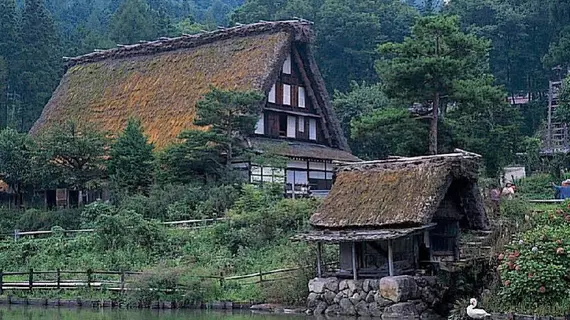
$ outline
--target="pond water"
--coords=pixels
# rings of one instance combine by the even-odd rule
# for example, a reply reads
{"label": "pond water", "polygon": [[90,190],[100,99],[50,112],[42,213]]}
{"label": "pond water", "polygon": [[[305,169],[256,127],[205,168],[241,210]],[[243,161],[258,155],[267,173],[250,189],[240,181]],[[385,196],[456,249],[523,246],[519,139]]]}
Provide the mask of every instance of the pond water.
{"label": "pond water", "polygon": [[8,306],[6,307],[0,307],[0,320],[183,320],[255,320],[313,320],[317,318],[301,315],[279,315],[257,314],[249,312],[238,312],[231,313],[225,312],[203,311],[170,310],[166,311],[148,310],[126,310],[104,309],[75,309],[55,308],[21,307]]}

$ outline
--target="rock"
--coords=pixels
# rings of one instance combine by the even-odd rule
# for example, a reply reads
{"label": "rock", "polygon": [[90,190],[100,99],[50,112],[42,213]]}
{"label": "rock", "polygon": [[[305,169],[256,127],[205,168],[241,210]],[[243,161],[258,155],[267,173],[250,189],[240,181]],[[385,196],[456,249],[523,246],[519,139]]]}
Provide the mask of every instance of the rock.
{"label": "rock", "polygon": [[319,301],[319,295],[315,293],[311,293],[308,295],[307,302],[307,307],[310,309],[314,309],[317,305]]}
{"label": "rock", "polygon": [[336,304],[338,304],[342,298],[346,298],[346,296],[342,293],[344,292],[340,292],[336,294],[333,301]]}
{"label": "rock", "polygon": [[383,307],[393,304],[393,302],[382,297],[380,293],[379,292],[374,295],[375,302],[379,304],[382,308]]}
{"label": "rock", "polygon": [[358,316],[370,316],[369,308],[367,303],[364,301],[360,301],[359,303],[355,305],[355,310]]}
{"label": "rock", "polygon": [[332,315],[339,315],[341,312],[342,311],[340,306],[337,304],[336,304],[329,306],[325,311],[325,315],[329,316]]}
{"label": "rock", "polygon": [[326,302],[319,302],[317,306],[314,311],[315,316],[316,315],[319,315],[324,313],[328,306]]}
{"label": "rock", "polygon": [[429,309],[421,313],[420,319],[423,320],[444,320],[445,318],[435,313],[433,310]]}
{"label": "rock", "polygon": [[358,280],[347,280],[348,289],[353,293],[357,292],[362,290],[362,281]]}
{"label": "rock", "polygon": [[417,311],[419,315],[420,314],[426,310],[428,309],[428,305],[421,300],[412,300],[414,301],[409,301],[414,303],[416,308],[416,312]]}
{"label": "rock", "polygon": [[366,293],[368,293],[370,290],[369,285],[370,279],[365,279],[362,283],[362,290]]}
{"label": "rock", "polygon": [[374,295],[375,295],[374,291],[370,291],[366,296],[365,300],[368,304],[369,303],[375,302],[375,298]]}
{"label": "rock", "polygon": [[345,315],[352,316],[356,315],[356,311],[353,304],[352,303],[349,299],[345,298],[342,298],[339,304],[341,310],[340,314]]}
{"label": "rock", "polygon": [[422,277],[426,280],[428,286],[435,287],[437,284],[438,279],[437,276],[424,276],[426,277]]}
{"label": "rock", "polygon": [[430,306],[432,306],[436,300],[436,298],[432,291],[429,287],[423,287],[420,292],[420,296],[421,300]]}
{"label": "rock", "polygon": [[370,315],[370,316],[375,317],[381,317],[384,309],[384,307],[381,307],[378,303],[374,302],[372,303],[370,303],[368,307]]}
{"label": "rock", "polygon": [[399,303],[386,307],[384,310],[382,317],[383,320],[407,320],[416,319],[420,316],[417,311],[413,302],[402,302],[404,303]]}
{"label": "rock", "polygon": [[347,289],[348,289],[348,285],[347,281],[349,280],[342,280],[341,282],[340,280],[339,287],[339,291],[341,291]]}
{"label": "rock", "polygon": [[360,294],[358,293],[354,293],[352,297],[348,299],[352,302],[353,306],[354,305],[358,304],[362,299]]}
{"label": "rock", "polygon": [[394,276],[392,277],[385,277],[380,280],[380,292],[383,297],[394,302],[401,302],[417,298],[418,296],[418,287],[412,276]]}
{"label": "rock", "polygon": [[379,280],[377,279],[370,279],[369,283],[369,287],[370,291],[377,291],[379,288]]}
{"label": "rock", "polygon": [[[315,278],[310,280],[308,285],[309,291],[309,292],[320,293],[324,293],[325,289],[326,288],[332,291],[337,291],[338,289],[338,282],[337,278]],[[334,289],[329,289],[329,288],[333,288]]]}
{"label": "rock", "polygon": [[426,278],[424,277],[418,276],[420,277],[414,277],[414,280],[419,287],[424,287],[428,285],[428,282]]}
{"label": "rock", "polygon": [[333,291],[326,291],[324,295],[323,296],[324,300],[328,305],[332,305],[334,302],[336,295]]}

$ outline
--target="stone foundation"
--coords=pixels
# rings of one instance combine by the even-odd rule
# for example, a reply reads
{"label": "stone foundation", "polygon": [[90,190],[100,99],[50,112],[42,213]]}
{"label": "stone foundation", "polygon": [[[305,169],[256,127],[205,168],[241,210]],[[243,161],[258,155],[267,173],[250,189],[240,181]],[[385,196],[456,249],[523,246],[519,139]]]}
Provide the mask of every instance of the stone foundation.
{"label": "stone foundation", "polygon": [[350,280],[341,280],[337,278],[315,278],[309,282],[309,295],[307,300],[308,312],[315,314],[378,317],[391,320],[402,319],[442,319],[442,317],[435,313],[434,309],[441,300],[445,291],[444,287],[438,284],[435,277],[392,276],[380,279]]}

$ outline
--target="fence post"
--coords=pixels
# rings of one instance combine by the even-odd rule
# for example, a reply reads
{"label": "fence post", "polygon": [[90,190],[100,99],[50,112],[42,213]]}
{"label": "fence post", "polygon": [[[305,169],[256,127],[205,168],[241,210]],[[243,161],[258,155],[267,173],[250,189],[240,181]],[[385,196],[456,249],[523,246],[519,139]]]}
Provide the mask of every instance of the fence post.
{"label": "fence post", "polygon": [[124,293],[125,285],[125,272],[123,271],[121,271],[120,280],[120,290],[122,294]]}
{"label": "fence post", "polygon": [[29,290],[32,291],[33,289],[33,277],[34,273],[32,268],[30,269],[29,270]]}
{"label": "fence post", "polygon": [[61,270],[58,268],[56,271],[56,285],[58,290],[60,290],[61,286]]}
{"label": "fence post", "polygon": [[3,281],[3,270],[0,270],[0,295],[3,295],[3,286],[4,282]]}
{"label": "fence post", "polygon": [[219,281],[220,287],[223,288],[224,286],[224,275],[223,270],[221,273],[220,271],[220,276]]}
{"label": "fence post", "polygon": [[21,230],[15,229],[14,232],[14,240],[15,242],[18,241],[19,237],[19,231]]}
{"label": "fence post", "polygon": [[88,289],[91,289],[91,285],[92,271],[93,270],[89,269],[86,271],[87,275],[87,285]]}

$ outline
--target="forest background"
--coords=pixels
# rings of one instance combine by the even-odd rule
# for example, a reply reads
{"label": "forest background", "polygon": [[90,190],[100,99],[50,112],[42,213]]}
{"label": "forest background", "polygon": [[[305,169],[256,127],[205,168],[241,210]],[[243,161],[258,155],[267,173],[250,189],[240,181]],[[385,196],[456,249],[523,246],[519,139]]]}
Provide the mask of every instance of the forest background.
{"label": "forest background", "polygon": [[[542,124],[546,116],[547,92],[553,66],[567,64],[570,41],[570,4],[561,0],[452,0],[446,4],[433,0],[244,0],[0,0],[0,128],[9,127],[26,133],[40,114],[64,72],[62,56],[75,56],[106,48],[169,36],[196,33],[239,24],[278,19],[301,18],[314,21],[316,54],[336,110],[354,153],[364,159],[381,158],[389,154],[416,155],[460,147],[484,154],[489,175],[497,175],[501,166],[512,163],[517,152],[527,152],[524,162],[531,170],[537,167]],[[431,55],[431,47],[419,53],[420,61],[407,60],[403,52],[424,41],[431,45],[440,36],[450,49],[440,59]],[[436,90],[439,116],[436,129],[425,114],[408,113],[411,106],[419,110],[433,108]],[[472,41],[474,56],[472,60],[452,56],[459,41]],[[439,26],[412,29],[414,23],[431,16]],[[527,96],[530,102],[514,106],[507,102],[520,95]],[[420,73],[432,75],[437,81],[418,77]],[[417,74],[402,74],[403,70],[418,69]],[[434,145],[429,133],[438,137],[439,144]],[[413,40],[407,44],[403,39],[407,37]]]}

